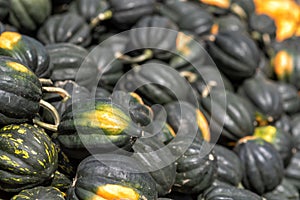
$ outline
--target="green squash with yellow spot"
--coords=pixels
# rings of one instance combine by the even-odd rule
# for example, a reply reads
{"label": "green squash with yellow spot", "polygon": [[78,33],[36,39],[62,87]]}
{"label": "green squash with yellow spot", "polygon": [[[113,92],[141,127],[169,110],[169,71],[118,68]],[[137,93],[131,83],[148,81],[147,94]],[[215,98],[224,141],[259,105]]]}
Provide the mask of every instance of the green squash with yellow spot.
{"label": "green squash with yellow spot", "polygon": [[58,189],[54,187],[46,187],[41,186],[30,189],[27,189],[22,191],[17,195],[13,196],[11,200],[22,200],[39,199],[64,200],[64,193],[63,193]]}
{"label": "green squash with yellow spot", "polygon": [[53,178],[57,165],[57,161],[58,155],[54,144],[45,132],[41,129],[28,124],[22,124],[20,125],[12,125],[4,126],[0,131],[0,191],[11,192],[19,192],[24,189],[31,188],[35,186],[43,184]]}
{"label": "green squash with yellow spot", "polygon": [[39,111],[40,105],[39,103],[41,99],[42,95],[42,88],[38,78],[32,71],[22,64],[17,60],[13,58],[9,57],[0,56],[0,116],[0,125],[6,125],[14,123],[21,123],[33,118],[35,114]]}
{"label": "green squash with yellow spot", "polygon": [[58,130],[59,133],[57,138],[63,150],[70,158],[81,159],[89,155],[89,152],[98,153],[108,152],[119,149],[119,148],[129,150],[133,144],[137,137],[141,136],[142,132],[140,128],[134,123],[129,114],[120,105],[113,102],[108,97],[103,99],[100,99],[76,102],[67,108],[62,117]]}

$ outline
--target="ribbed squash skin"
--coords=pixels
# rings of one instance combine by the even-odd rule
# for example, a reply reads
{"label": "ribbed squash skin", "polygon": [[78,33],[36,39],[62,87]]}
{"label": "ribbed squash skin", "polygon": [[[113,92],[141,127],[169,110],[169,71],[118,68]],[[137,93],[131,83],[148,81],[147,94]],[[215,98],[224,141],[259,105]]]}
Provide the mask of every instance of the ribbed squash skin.
{"label": "ribbed squash skin", "polygon": [[18,122],[26,121],[33,118],[34,115],[38,112],[39,108],[39,102],[42,96],[41,85],[36,75],[25,66],[18,61],[12,58],[8,57],[0,56],[0,96],[1,94],[0,103],[0,125],[4,125],[13,123]]}
{"label": "ribbed squash skin", "polygon": [[245,138],[240,140],[234,150],[237,153],[241,160],[244,171],[244,174],[242,182],[244,187],[256,193],[261,195],[274,189],[281,183],[284,174],[283,163],[281,159],[280,155],[276,150],[273,145],[261,139],[254,137],[248,138],[250,139]]}
{"label": "ribbed squash skin", "polygon": [[53,178],[51,182],[51,186],[56,188],[63,192],[64,192],[71,186],[72,182],[67,176],[62,173],[60,173],[57,169],[57,172],[56,170]]}
{"label": "ribbed squash skin", "polygon": [[215,23],[212,28],[212,33],[215,34],[218,32],[234,31],[247,32],[247,28],[245,22],[244,22],[238,17],[234,15],[228,15],[224,16],[221,16],[215,19],[214,22]]}
{"label": "ribbed squash skin", "polygon": [[91,32],[90,28],[83,18],[77,14],[71,13],[67,13],[65,14],[61,14],[53,15],[49,18],[47,20],[39,30],[37,36],[37,37],[42,43],[47,44],[62,43],[67,42],[65,43],[70,43],[82,46],[88,46],[91,41]]}
{"label": "ribbed squash skin", "polygon": [[10,7],[9,20],[11,24],[12,24],[19,29],[22,29],[28,31],[35,31],[46,19],[49,15],[50,15],[52,6],[51,4],[51,0],[10,0],[11,8]]}
{"label": "ribbed squash skin", "polygon": [[170,160],[172,156],[171,152],[162,142],[155,138],[146,138],[138,139],[133,146],[134,151],[136,154],[134,155],[141,163],[144,167],[144,169],[148,169],[151,176],[155,182],[159,197],[165,195],[169,193],[175,181],[176,172],[176,168],[175,163]]}
{"label": "ribbed squash skin", "polygon": [[0,189],[9,192],[18,192],[24,189],[39,185],[53,178],[57,165],[57,152],[54,145],[46,133],[41,129],[28,124],[22,124],[20,125],[12,125],[4,126],[0,131],[0,151],[2,152],[0,156]]}
{"label": "ribbed squash skin", "polygon": [[236,187],[228,185],[215,185],[217,186],[212,186],[206,190],[205,190],[203,194],[198,196],[198,200],[221,200],[225,199],[232,200],[262,200],[262,198],[254,193],[253,193],[250,191],[242,189],[240,189]]}
{"label": "ribbed squash skin", "polygon": [[247,79],[239,89],[238,93],[241,95],[245,97],[252,103],[255,108],[256,112],[260,115],[262,115],[262,120],[266,120],[267,122],[271,122],[275,121],[280,117],[283,112],[283,108],[282,99],[280,94],[278,90],[278,86],[275,83],[268,79],[260,75],[258,75],[248,80]]}
{"label": "ribbed squash skin", "polygon": [[299,194],[297,188],[289,181],[285,179],[283,179],[280,185],[276,187],[277,188],[272,191],[263,195],[267,200],[271,199],[269,200],[299,200]]}
{"label": "ribbed squash skin", "polygon": [[99,14],[104,12],[109,9],[109,5],[107,0],[100,0],[102,1],[94,0],[76,0],[75,2],[74,0],[70,6],[70,10],[85,18],[86,21],[89,22],[94,18],[98,16]]}
{"label": "ribbed squash skin", "polygon": [[[52,73],[51,74],[50,79],[54,81],[76,80],[76,83],[89,89],[91,89],[91,86],[95,80],[97,76],[97,69],[96,65],[93,61],[88,55],[88,51],[82,47],[74,44],[68,43],[60,43],[58,44],[51,44],[46,46],[47,51],[50,57],[51,69]],[[79,70],[84,62],[84,70],[82,70],[78,73]]]}
{"label": "ribbed squash skin", "polygon": [[299,151],[300,149],[300,114],[295,114],[297,115],[292,116],[290,122],[290,131],[292,135],[295,146]]}
{"label": "ribbed squash skin", "polygon": [[[147,48],[145,49],[150,49],[154,52],[154,57],[159,58],[166,58],[170,57],[170,51],[175,49],[177,33],[178,28],[176,24],[166,17],[157,15],[150,16],[146,16],[140,19],[134,26],[135,30],[130,31],[129,36],[129,41],[128,46],[130,50],[137,50]],[[167,29],[172,29],[168,31]],[[175,30],[176,31],[171,31],[171,30]]]}
{"label": "ribbed squash skin", "polygon": [[300,97],[299,97],[297,89],[292,85],[285,83],[279,83],[278,85],[278,89],[282,99],[283,104],[283,108],[284,112],[291,115],[297,113],[300,109]]}
{"label": "ribbed squash skin", "polygon": [[[68,190],[67,200],[79,200],[103,198],[114,199],[151,200],[157,199],[157,193],[154,180],[151,177],[148,172],[143,172],[143,167],[134,159],[126,156],[110,154],[105,155],[107,156],[99,155],[90,156],[81,162],[77,170],[77,174],[72,187]],[[107,195],[108,192],[105,192],[105,189],[101,190],[103,187],[112,185],[120,189],[118,190],[113,190],[111,196]],[[131,190],[135,195],[125,195],[121,195],[121,192],[125,190],[124,186],[127,190]]]}
{"label": "ribbed squash skin", "polygon": [[155,4],[156,0],[109,0],[109,3],[111,7],[111,9],[113,13],[113,22],[117,27],[122,29],[127,28],[134,24],[141,18],[144,16],[152,14],[154,12]]}
{"label": "ribbed squash skin", "polygon": [[[216,177],[217,173],[217,159],[213,150],[209,149],[211,147],[208,143],[196,136],[195,138],[185,151],[183,155],[180,156],[176,162],[176,178],[175,182],[173,186],[173,191],[177,191],[181,193],[188,194],[197,194],[203,191],[210,186]],[[170,146],[173,155],[178,155],[179,152],[185,149],[183,144],[190,141],[186,140],[188,136],[183,136],[186,137],[175,141]]]}
{"label": "ribbed squash skin", "polygon": [[89,153],[87,149],[92,151],[94,153],[110,152],[119,148],[129,150],[136,139],[141,134],[141,130],[132,121],[128,114],[121,106],[114,103],[110,99],[106,98],[107,99],[98,99],[93,102],[93,100],[79,102],[71,105],[65,112],[62,117],[58,130],[59,134],[58,139],[62,148],[71,158],[80,159],[85,158]]}
{"label": "ribbed squash skin", "polygon": [[241,162],[238,156],[233,152],[220,145],[215,145],[214,150],[217,158],[218,172],[217,179],[226,183],[236,186],[241,182],[243,175],[243,170]]}
{"label": "ribbed squash skin", "polygon": [[202,98],[201,103],[204,113],[209,120],[211,116],[212,118],[210,122],[211,124],[210,128],[213,140],[215,142],[220,133],[221,133],[219,142],[227,145],[231,142],[235,142],[241,138],[248,135],[252,135],[254,128],[254,124],[255,118],[253,110],[249,104],[249,102],[234,93],[228,91],[224,91],[219,89],[213,89],[210,93],[210,95],[205,98]]}
{"label": "ribbed squash skin", "polygon": [[[292,121],[290,120],[292,120],[290,116],[283,114],[276,122],[271,125],[276,126],[274,127],[278,128],[284,131],[284,132],[291,133],[292,133],[291,126]],[[293,115],[296,116],[298,115]]]}
{"label": "ribbed squash skin", "polygon": [[300,153],[298,152],[294,154],[289,164],[285,170],[285,178],[296,187],[299,192],[300,189],[300,176],[299,172],[300,168],[299,166],[300,158]]}
{"label": "ribbed squash skin", "polygon": [[58,189],[54,187],[44,187],[41,186],[30,189],[27,189],[22,191],[17,195],[13,196],[11,200],[21,200],[36,199],[63,200],[65,199],[63,193]]}
{"label": "ribbed squash skin", "polygon": [[0,21],[1,21],[6,17],[9,12],[10,6],[10,2],[6,0],[1,0],[0,3]]}
{"label": "ribbed squash skin", "polygon": [[257,47],[253,40],[239,32],[233,31],[235,32],[225,31],[224,32],[220,32],[215,36],[215,40],[207,42],[208,47],[208,51],[211,56],[219,69],[233,81],[240,81],[246,78],[252,77],[254,75],[255,71],[258,66],[259,62],[259,52]]}
{"label": "ribbed squash skin", "polygon": [[[270,17],[268,15],[260,14],[253,13],[250,17],[249,22],[250,30],[252,31],[252,35],[255,37],[258,37],[255,39],[261,40],[263,35],[271,37],[269,38],[273,40],[274,40],[276,36],[276,26],[274,20]],[[257,35],[258,36],[253,35],[253,33]]]}
{"label": "ribbed squash skin", "polygon": [[49,56],[44,46],[40,42],[33,38],[28,36],[19,34],[14,32],[3,32],[0,36],[0,55],[10,56],[18,60],[23,63],[31,69],[38,77],[45,78],[49,78],[51,68],[49,66]]}

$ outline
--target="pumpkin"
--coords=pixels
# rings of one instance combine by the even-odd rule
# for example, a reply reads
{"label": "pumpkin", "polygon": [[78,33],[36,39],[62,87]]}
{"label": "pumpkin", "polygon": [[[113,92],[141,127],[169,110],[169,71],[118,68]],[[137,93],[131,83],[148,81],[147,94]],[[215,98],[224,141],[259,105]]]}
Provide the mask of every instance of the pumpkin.
{"label": "pumpkin", "polygon": [[211,14],[202,8],[194,2],[185,1],[181,1],[175,0],[176,1],[169,0],[160,6],[160,11],[163,15],[168,17],[177,24],[181,30],[186,31],[193,33],[198,36],[200,36],[208,34],[213,24],[213,18]]}
{"label": "pumpkin", "polygon": [[215,145],[214,150],[217,158],[218,172],[217,179],[226,183],[236,186],[241,182],[243,175],[243,170],[241,162],[238,156],[232,151],[224,147],[219,145]]}
{"label": "pumpkin", "polygon": [[39,111],[41,96],[42,98],[42,90],[41,85],[36,75],[28,68],[17,60],[10,57],[0,56],[0,73],[1,71],[0,80],[0,92],[1,96],[0,101],[1,102],[0,115],[1,116],[0,123],[2,126],[7,124],[24,122],[28,120],[33,118],[35,114]]}
{"label": "pumpkin", "polygon": [[11,200],[18,200],[35,199],[47,199],[64,200],[64,194],[58,189],[54,187],[46,187],[40,186],[38,187],[34,187],[36,188],[22,190],[18,195],[13,196]]}
{"label": "pumpkin", "polygon": [[91,199],[130,199],[132,200],[157,199],[157,193],[155,183],[154,181],[148,173],[143,171],[143,166],[135,159],[127,156],[116,154],[109,154],[105,155],[95,155],[87,158],[81,162],[77,170],[76,178],[73,183],[73,186],[68,190],[67,200],[71,200],[76,199],[80,200]]}
{"label": "pumpkin", "polygon": [[128,113],[119,105],[115,103],[109,98],[102,99],[81,101],[80,101],[73,104],[64,112],[58,130],[59,134],[57,138],[61,145],[63,151],[71,158],[82,159],[89,155],[89,150],[93,153],[111,152],[120,148],[127,150],[130,149],[137,137],[141,137],[141,130],[131,119]]}
{"label": "pumpkin", "polygon": [[275,83],[268,79],[258,74],[254,77],[250,79],[244,81],[244,83],[239,87],[238,93],[248,99],[255,108],[256,114],[256,118],[259,124],[263,125],[269,122],[273,122],[280,118],[280,117],[283,112],[283,108],[282,99],[278,89],[278,87]]}
{"label": "pumpkin", "polygon": [[21,30],[21,29],[27,31],[35,31],[46,19],[50,14],[52,9],[51,0],[10,0],[10,4],[9,19],[10,23],[16,27]]}
{"label": "pumpkin", "polygon": [[219,200],[223,199],[238,200],[262,200],[262,198],[256,194],[248,190],[238,188],[233,186],[227,185],[214,185],[204,191],[204,193],[198,196],[198,200]]}
{"label": "pumpkin", "polygon": [[170,192],[173,185],[175,181],[176,172],[176,168],[175,164],[172,160],[172,153],[162,142],[155,138],[139,138],[133,146],[134,153],[133,157],[137,159],[144,166],[143,169],[148,171],[155,182],[157,191],[159,196],[163,196]]}
{"label": "pumpkin", "polygon": [[1,21],[8,15],[10,7],[10,1],[5,0],[1,0],[0,3],[0,21]]}
{"label": "pumpkin", "polygon": [[86,22],[85,22],[84,18],[76,14],[72,13],[61,14],[53,15],[47,19],[47,21],[42,25],[38,31],[37,37],[41,42],[45,44],[64,43],[70,43],[82,46],[86,46],[90,44],[91,40],[91,32],[90,28]]}
{"label": "pumpkin", "polygon": [[258,48],[253,40],[242,33],[235,31],[223,31],[225,32],[220,32],[211,39],[213,41],[207,41],[207,48],[208,52],[211,56],[219,69],[232,81],[240,81],[244,79],[249,78],[253,76],[259,63],[260,58]]}
{"label": "pumpkin", "polygon": [[38,77],[45,78],[49,77],[51,68],[49,66],[49,56],[44,46],[40,42],[35,39],[28,36],[24,35],[14,32],[3,32],[0,36],[0,55],[10,56],[18,60],[30,68]]}
{"label": "pumpkin", "polygon": [[254,136],[261,138],[266,141],[274,145],[275,148],[279,153],[282,159],[285,166],[288,164],[293,154],[293,147],[294,149],[293,139],[291,135],[287,132],[285,132],[273,126],[265,126],[261,127],[257,127],[254,132]]}
{"label": "pumpkin", "polygon": [[290,122],[290,131],[292,135],[295,146],[299,151],[300,149],[300,122],[299,124],[300,120],[300,114],[295,114],[297,115],[292,116],[289,122]]}
{"label": "pumpkin", "polygon": [[299,192],[300,188],[300,181],[299,170],[300,152],[296,152],[293,156],[288,166],[286,167],[285,172],[285,178],[296,187]]}
{"label": "pumpkin", "polygon": [[55,173],[52,181],[51,182],[51,186],[56,188],[63,192],[64,192],[71,186],[72,182],[67,176],[62,173],[58,172],[60,171],[55,171]]}
{"label": "pumpkin", "polygon": [[263,195],[267,200],[281,200],[285,199],[292,200],[299,200],[299,194],[297,188],[289,181],[285,179],[283,179],[280,185],[279,185],[271,192],[267,193]]}
{"label": "pumpkin", "polygon": [[221,89],[213,89],[207,97],[201,99],[201,107],[203,112],[207,119],[210,119],[210,129],[212,137],[212,141],[216,141],[220,135],[219,143],[227,145],[237,142],[241,138],[253,134],[254,127],[255,117],[253,110],[249,102],[245,99],[232,92],[220,90]]}
{"label": "pumpkin", "polygon": [[178,99],[188,101],[196,97],[191,94],[191,89],[184,78],[179,75],[178,72],[171,68],[157,63],[147,63],[142,66],[135,68],[122,77],[118,82],[115,87],[116,90],[120,90],[130,92],[136,91],[144,100],[150,104],[165,104],[174,101]]}
{"label": "pumpkin", "polygon": [[[97,69],[96,65],[93,61],[88,55],[88,51],[81,47],[73,44],[67,43],[63,43],[59,44],[53,44],[45,46],[50,57],[51,68],[52,72],[50,78],[51,80],[55,81],[59,81],[72,80],[81,86],[88,87],[86,88],[90,89],[96,85],[93,85],[97,77]],[[80,66],[84,66],[84,70],[80,70]]]}
{"label": "pumpkin", "polygon": [[149,15],[150,15],[154,12],[156,0],[109,0],[109,3],[111,7],[111,9],[113,13],[112,20],[112,24],[116,24],[114,25],[119,29],[126,29],[130,27],[143,17]]}
{"label": "pumpkin", "polygon": [[293,114],[297,113],[300,109],[300,97],[299,97],[297,89],[292,85],[284,83],[278,83],[278,89],[280,93],[282,99],[283,105],[283,110],[288,114]]}
{"label": "pumpkin", "polygon": [[214,152],[211,147],[207,142],[196,136],[195,139],[193,137],[189,138],[190,136],[184,130],[183,134],[177,134],[176,139],[169,143],[171,150],[174,156],[179,157],[176,161],[176,177],[175,182],[173,186],[173,190],[181,193],[190,194],[197,194],[201,192],[210,186],[216,177],[217,171],[217,159]]}
{"label": "pumpkin", "polygon": [[234,150],[238,155],[241,160],[242,165],[244,170],[244,175],[242,181],[244,187],[260,195],[273,190],[280,184],[283,178],[284,172],[283,163],[279,153],[278,153],[273,145],[261,139],[254,136],[250,136],[241,139],[237,144]]}
{"label": "pumpkin", "polygon": [[0,170],[0,189],[9,192],[18,192],[24,189],[33,187],[49,181],[54,175],[54,173],[57,168],[57,152],[54,145],[46,133],[41,129],[28,124],[23,124],[19,125],[8,125],[0,129],[0,146],[1,150],[0,161],[1,165]]}

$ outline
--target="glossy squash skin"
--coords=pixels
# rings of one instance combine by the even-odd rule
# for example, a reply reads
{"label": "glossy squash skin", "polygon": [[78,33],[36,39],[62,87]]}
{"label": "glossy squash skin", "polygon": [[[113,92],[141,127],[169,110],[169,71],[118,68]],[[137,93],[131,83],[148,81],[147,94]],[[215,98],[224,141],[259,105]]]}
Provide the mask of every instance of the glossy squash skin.
{"label": "glossy squash skin", "polygon": [[234,150],[238,155],[241,160],[244,171],[244,174],[242,182],[244,187],[260,195],[271,191],[277,187],[281,182],[283,178],[284,172],[283,163],[279,153],[276,150],[273,145],[259,138],[253,136],[251,137],[246,137],[240,140],[236,146]]}
{"label": "glossy squash skin", "polygon": [[36,75],[28,68],[15,59],[10,57],[0,56],[0,92],[1,96],[0,101],[1,106],[0,111],[0,124],[5,125],[13,123],[17,123],[24,122],[33,118],[38,111],[40,107],[39,103],[42,96],[42,92],[41,85]]}
{"label": "glossy squash skin", "polygon": [[143,171],[143,168],[137,160],[126,156],[115,154],[107,154],[106,156],[98,155],[90,156],[81,162],[77,170],[77,174],[72,187],[68,190],[67,200],[103,199],[129,199],[134,200],[157,199],[157,193],[155,183],[154,181],[148,173]]}
{"label": "glossy squash skin", "polygon": [[207,41],[208,47],[208,51],[211,56],[219,69],[232,81],[239,81],[253,76],[259,63],[259,53],[258,48],[253,40],[241,33],[236,31],[232,32],[228,31],[223,31],[225,32],[220,32],[216,35],[214,41]]}
{"label": "glossy squash skin", "polygon": [[19,200],[36,199],[47,199],[60,200],[64,200],[64,194],[58,189],[54,187],[46,187],[41,186],[30,189],[22,190],[19,194],[12,197],[12,200]]}
{"label": "glossy squash skin", "polygon": [[39,30],[37,36],[40,41],[45,44],[66,43],[70,43],[82,46],[86,46],[90,44],[91,40],[91,32],[90,28],[86,22],[85,22],[84,18],[76,14],[72,13],[61,14],[53,15],[49,18],[47,20]]}
{"label": "glossy squash skin", "polygon": [[299,192],[300,189],[300,180],[299,169],[300,153],[298,152],[296,152],[293,156],[289,164],[285,170],[285,178],[296,187]]}
{"label": "glossy squash skin", "polygon": [[10,56],[18,60],[23,63],[31,69],[38,77],[43,78],[49,78],[51,67],[50,69],[49,62],[49,56],[44,46],[40,42],[35,39],[31,37],[14,32],[3,32],[0,36],[0,55]]}
{"label": "glossy squash skin", "polygon": [[297,89],[292,85],[285,83],[279,83],[278,85],[278,89],[280,93],[282,100],[283,104],[283,108],[284,112],[291,115],[297,113],[300,109],[300,97],[299,97]]}
{"label": "glossy squash skin", "polygon": [[10,23],[19,29],[21,29],[27,31],[33,31],[37,30],[39,26],[43,23],[50,14],[52,9],[51,0],[10,0],[10,5],[11,7],[9,13],[9,19]]}
{"label": "glossy squash skin", "polygon": [[245,22],[243,21],[237,16],[229,14],[224,16],[216,17],[214,21],[214,25],[212,26],[211,33],[213,34],[217,34],[218,32],[231,31],[239,31],[245,33],[247,32],[247,26]]}
{"label": "glossy squash skin", "polygon": [[235,153],[228,149],[220,145],[215,145],[214,150],[217,158],[218,170],[218,175],[217,179],[223,182],[236,186],[241,182],[243,175],[243,170],[242,165],[240,159]]}
{"label": "glossy squash skin", "polygon": [[106,98],[107,99],[88,100],[75,103],[68,108],[63,115],[58,130],[59,134],[57,138],[63,150],[69,157],[80,160],[88,156],[90,152],[97,153],[109,152],[121,149],[129,150],[137,138],[141,136],[141,130],[131,119],[128,113],[119,105]]}
{"label": "glossy squash skin", "polygon": [[54,144],[43,130],[34,126],[27,124],[23,124],[19,125],[8,125],[0,129],[0,148],[3,153],[0,157],[1,166],[0,169],[0,189],[9,192],[18,192],[24,189],[33,187],[41,184],[53,178],[55,170],[57,169],[57,152]]}

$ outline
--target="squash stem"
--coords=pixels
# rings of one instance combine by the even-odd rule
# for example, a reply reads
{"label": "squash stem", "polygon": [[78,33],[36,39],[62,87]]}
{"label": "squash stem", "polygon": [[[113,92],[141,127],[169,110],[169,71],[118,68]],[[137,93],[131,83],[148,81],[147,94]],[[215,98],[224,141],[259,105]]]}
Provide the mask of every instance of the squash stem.
{"label": "squash stem", "polygon": [[97,26],[100,22],[106,20],[111,19],[113,14],[111,10],[107,10],[109,11],[106,11],[102,13],[101,13],[96,17],[91,20],[90,25],[93,28]]}
{"label": "squash stem", "polygon": [[237,4],[235,3],[233,3],[230,8],[231,11],[236,14],[241,18],[244,20],[248,19],[247,18],[247,15],[243,8]]}
{"label": "squash stem", "polygon": [[119,52],[117,52],[116,51],[115,58],[119,59],[128,63],[137,63],[142,62],[146,60],[151,59],[153,56],[153,51],[149,49],[146,49],[143,53],[142,55],[135,57],[131,57],[123,54]]}
{"label": "squash stem", "polygon": [[203,91],[202,92],[201,96],[205,98],[206,97],[209,95],[213,87],[217,86],[217,83],[214,81],[209,81],[207,85]]}
{"label": "squash stem", "polygon": [[180,76],[181,76],[187,79],[190,83],[194,83],[197,79],[198,77],[195,73],[187,71],[182,71],[181,73],[180,71]]}
{"label": "squash stem", "polygon": [[46,109],[52,116],[55,124],[50,124],[43,122],[36,118],[33,119],[33,123],[39,126],[48,130],[56,132],[57,131],[60,120],[60,117],[56,109],[49,103],[43,100],[40,100],[40,106]]}
{"label": "squash stem", "polygon": [[47,92],[48,93],[56,93],[60,95],[63,99],[63,100],[61,101],[66,102],[70,97],[69,93],[65,90],[61,88],[55,87],[42,87],[43,91]]}
{"label": "squash stem", "polygon": [[42,85],[45,85],[50,86],[48,85],[53,85],[53,83],[51,79],[49,79],[39,78],[39,80]]}

